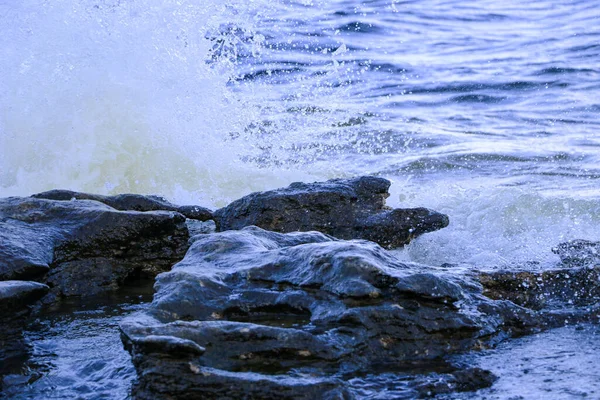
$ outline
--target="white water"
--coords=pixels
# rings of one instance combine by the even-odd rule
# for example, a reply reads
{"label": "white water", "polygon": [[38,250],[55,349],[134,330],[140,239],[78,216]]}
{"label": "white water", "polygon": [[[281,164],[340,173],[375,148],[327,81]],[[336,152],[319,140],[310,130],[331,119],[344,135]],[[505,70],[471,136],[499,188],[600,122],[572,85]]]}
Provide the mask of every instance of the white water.
{"label": "white water", "polygon": [[[400,253],[404,258],[432,264],[465,262],[488,266],[535,260],[550,264],[558,259],[549,250],[562,241],[578,238],[600,240],[600,197],[594,163],[598,143],[593,134],[593,105],[579,92],[586,111],[578,114],[583,123],[565,125],[563,137],[558,132],[554,113],[542,122],[538,114],[528,114],[535,96],[544,96],[541,104],[551,110],[553,95],[535,88],[523,94],[509,84],[498,96],[524,96],[524,103],[513,105],[517,111],[493,108],[499,103],[438,102],[455,81],[431,83],[421,78],[415,62],[413,71],[381,75],[389,63],[406,61],[390,52],[414,48],[421,35],[405,43],[395,35],[355,33],[337,29],[342,22],[366,19],[378,27],[379,21],[357,9],[338,3],[248,1],[105,1],[71,0],[0,2],[0,196],[25,195],[56,188],[107,194],[130,192],[162,195],[175,202],[218,207],[250,192],[285,186],[294,181],[311,181],[376,172],[394,181],[390,206],[426,206],[450,215],[450,227],[421,237]],[[387,24],[399,15],[394,1],[381,9]],[[236,79],[243,72],[264,71],[265,79]],[[457,120],[459,113],[475,131],[445,125]],[[298,65],[301,71],[278,75],[273,71]],[[433,85],[437,107],[417,105],[432,103],[427,92]],[[390,110],[390,94],[394,92],[399,111]],[[315,26],[322,30],[323,36],[307,35]],[[481,82],[493,92],[497,80]],[[486,133],[475,129],[486,124],[495,125]],[[447,28],[463,29],[462,21]],[[430,44],[431,58],[439,50]],[[513,54],[502,49],[503,60]],[[440,66],[441,77],[451,73]],[[348,17],[331,13],[342,10]],[[384,106],[386,113],[376,114]]]}
{"label": "white water", "polygon": [[454,182],[434,182],[426,186],[409,184],[405,190],[402,182],[393,186],[392,199],[399,198],[399,205],[409,207],[424,206],[448,214],[450,218],[450,224],[447,228],[421,236],[409,244],[403,252],[407,259],[433,265],[440,265],[444,263],[468,263],[478,267],[508,267],[531,261],[540,262],[542,267],[558,262],[560,258],[551,252],[551,248],[562,242],[579,238],[598,241],[600,222],[600,200],[592,198],[576,198],[563,195],[551,196],[534,192],[518,187],[496,187],[493,181],[482,179],[473,179]]}
{"label": "white water", "polygon": [[211,41],[204,37],[225,21],[233,21],[242,27],[248,15],[214,1],[196,5],[192,2],[95,2],[58,0],[50,2],[28,1],[0,5],[0,150],[0,195],[26,195],[54,188],[61,188],[107,194],[130,192],[162,194],[175,201],[205,204],[210,206],[221,205],[247,192],[285,184],[291,179],[307,177],[301,173],[264,171],[239,159],[255,155],[258,151],[251,141],[238,138],[258,117],[258,107],[251,98],[239,96],[228,83],[233,70],[227,56],[209,65]]}

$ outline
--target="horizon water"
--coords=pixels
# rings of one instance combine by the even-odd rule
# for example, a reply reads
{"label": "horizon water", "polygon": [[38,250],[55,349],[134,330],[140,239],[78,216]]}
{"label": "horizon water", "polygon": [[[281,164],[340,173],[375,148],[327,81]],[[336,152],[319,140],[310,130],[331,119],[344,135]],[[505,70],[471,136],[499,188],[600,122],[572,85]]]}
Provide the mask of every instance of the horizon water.
{"label": "horizon water", "polygon": [[[217,208],[251,192],[282,187],[296,181],[308,182],[373,173],[393,181],[387,204],[394,207],[427,207],[450,215],[449,227],[421,236],[396,254],[400,259],[428,264],[459,263],[478,268],[515,267],[532,261],[531,268],[553,267],[558,261],[551,248],[570,239],[600,240],[600,4],[590,0],[519,2],[436,0],[255,0],[155,1],[145,0],[0,0],[0,197],[25,196],[56,188],[103,194],[133,193],[162,195],[172,202]],[[573,387],[584,384],[571,367]],[[486,355],[481,363],[502,364]],[[584,340],[597,344],[596,334],[589,334]]]}

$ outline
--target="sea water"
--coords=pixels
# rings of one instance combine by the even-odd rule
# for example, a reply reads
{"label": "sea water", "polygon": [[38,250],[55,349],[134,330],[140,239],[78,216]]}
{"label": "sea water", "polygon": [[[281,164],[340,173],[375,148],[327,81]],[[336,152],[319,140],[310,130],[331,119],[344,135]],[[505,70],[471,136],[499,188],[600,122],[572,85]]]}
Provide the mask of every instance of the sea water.
{"label": "sea water", "polygon": [[27,195],[54,188],[109,194],[129,192],[161,195],[176,203],[220,207],[250,192],[285,186],[294,181],[314,181],[367,174],[380,175],[393,181],[388,204],[397,207],[425,206],[450,215],[449,227],[420,237],[397,254],[402,259],[430,264],[465,263],[474,267],[509,267],[533,260],[544,268],[559,261],[550,248],[569,239],[600,239],[600,6],[595,0],[544,1],[438,0],[257,0],[249,1],[51,0],[0,1],[0,196]]}

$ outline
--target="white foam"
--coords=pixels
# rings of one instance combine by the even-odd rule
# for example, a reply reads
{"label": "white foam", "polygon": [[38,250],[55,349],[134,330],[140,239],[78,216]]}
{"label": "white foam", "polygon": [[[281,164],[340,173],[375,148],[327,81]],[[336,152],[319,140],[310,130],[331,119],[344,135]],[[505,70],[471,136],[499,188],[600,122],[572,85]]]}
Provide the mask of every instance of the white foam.
{"label": "white foam", "polygon": [[[43,2],[26,0],[12,5],[0,5],[0,93],[0,196],[25,195],[53,188],[62,188],[107,194],[128,192],[161,194],[177,201],[219,205],[248,192],[284,184],[308,177],[298,171],[290,170],[275,174],[240,160],[261,153],[252,143],[244,139],[245,129],[259,118],[257,105],[231,88],[229,80],[233,67],[235,51],[230,51],[217,60],[210,60],[212,43],[205,35],[218,30],[221,23],[245,25],[250,17],[249,6],[241,3],[233,9],[215,0],[200,3],[167,1],[101,2],[62,0]],[[227,45],[230,50],[237,44],[233,41]]]}
{"label": "white foam", "polygon": [[558,261],[558,257],[551,252],[551,248],[562,242],[574,239],[598,240],[600,221],[600,199],[566,196],[552,196],[535,192],[528,188],[498,186],[498,179],[459,179],[455,178],[444,181],[434,181],[416,184],[399,177],[391,189],[392,195],[389,202],[399,207],[426,207],[448,214],[451,224],[442,230],[426,234],[416,239],[401,252],[404,258],[427,264],[438,265],[445,263],[468,263],[480,267],[509,266],[530,261],[551,264]]}

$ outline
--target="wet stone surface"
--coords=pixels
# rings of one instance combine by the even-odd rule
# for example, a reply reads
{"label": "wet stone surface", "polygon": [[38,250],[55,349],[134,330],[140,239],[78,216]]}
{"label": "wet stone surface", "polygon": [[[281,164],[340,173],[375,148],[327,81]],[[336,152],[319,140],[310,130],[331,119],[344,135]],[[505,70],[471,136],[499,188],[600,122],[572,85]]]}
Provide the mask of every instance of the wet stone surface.
{"label": "wet stone surface", "polygon": [[446,227],[449,222],[448,216],[425,208],[393,209],[385,205],[391,181],[370,175],[351,179],[335,179],[324,182],[306,183],[293,183],[286,188],[263,192],[252,193],[213,213],[218,232],[250,226],[256,226],[275,232],[318,231],[342,239],[366,239],[377,243],[386,248],[396,248],[404,245],[420,235]]}
{"label": "wet stone surface", "polygon": [[174,211],[120,211],[99,202],[91,200],[79,200],[67,201],[13,197],[0,200],[0,280],[25,279],[35,280],[50,285],[50,293],[44,301],[49,304],[63,297],[92,295],[105,291],[115,290],[129,278],[139,274],[151,276],[167,270],[185,254],[189,236],[184,216]]}
{"label": "wet stone surface", "polygon": [[[360,377],[376,371],[382,376],[403,371],[412,377],[405,390],[425,395],[475,389],[491,385],[495,378],[487,371],[453,367],[442,362],[446,355],[493,345],[507,336],[532,332],[545,324],[542,315],[505,300],[492,300],[482,295],[482,286],[472,279],[440,268],[401,263],[385,250],[372,242],[336,240],[316,232],[281,234],[251,227],[245,229],[195,237],[186,257],[169,272],[158,276],[154,301],[146,311],[127,318],[121,323],[122,339],[140,376],[133,392],[135,398],[190,398],[194,395],[210,398],[245,396],[253,398],[309,398],[318,394],[317,398],[359,397]],[[359,379],[354,385],[346,383],[350,379]]]}
{"label": "wet stone surface", "polygon": [[[37,196],[54,198],[9,198],[0,200],[0,280],[1,397],[21,399],[54,398],[89,398],[180,399],[211,398],[312,399],[459,398],[461,392],[475,392],[482,398],[504,398],[503,387],[547,376],[542,384],[533,380],[534,392],[576,398],[597,395],[597,387],[584,384],[595,375],[580,369],[597,361],[595,356],[580,353],[582,343],[595,353],[597,325],[549,329],[600,320],[599,266],[596,261],[597,243],[582,240],[565,243],[555,247],[563,262],[543,270],[528,264],[502,269],[481,269],[466,265],[436,267],[402,262],[383,247],[396,247],[418,234],[447,225],[446,216],[425,209],[391,210],[384,205],[389,182],[379,178],[363,177],[312,184],[292,184],[289,188],[250,195],[215,213],[215,221],[185,218],[177,207],[157,197],[136,195],[100,196],[56,190]],[[270,229],[301,231],[282,233],[245,225],[250,220],[235,220],[265,199],[272,207],[265,215]],[[409,224],[400,229],[391,214],[398,213]],[[367,238],[377,241],[336,239],[328,229],[336,230],[336,236]],[[232,230],[224,231],[224,221],[234,215]],[[572,379],[553,378],[555,370]],[[330,219],[338,217],[340,224],[331,226]],[[39,282],[6,280],[15,277]],[[297,212],[309,204],[304,216]],[[327,232],[308,231],[311,226]]]}
{"label": "wet stone surface", "polygon": [[26,342],[23,336],[22,331],[26,323],[31,310],[31,306],[48,292],[48,286],[36,282],[20,281],[0,281],[0,377],[13,372],[18,371],[22,364],[27,358],[29,351],[29,346]]}
{"label": "wet stone surface", "polygon": [[44,199],[65,201],[80,200],[93,200],[107,205],[115,209],[123,211],[175,211],[183,215],[187,218],[202,221],[212,219],[212,213],[209,209],[199,206],[180,206],[171,203],[164,198],[159,196],[134,194],[121,194],[113,196],[108,196],[64,190],[52,190],[32,195],[31,197],[35,198]]}

